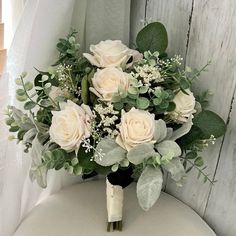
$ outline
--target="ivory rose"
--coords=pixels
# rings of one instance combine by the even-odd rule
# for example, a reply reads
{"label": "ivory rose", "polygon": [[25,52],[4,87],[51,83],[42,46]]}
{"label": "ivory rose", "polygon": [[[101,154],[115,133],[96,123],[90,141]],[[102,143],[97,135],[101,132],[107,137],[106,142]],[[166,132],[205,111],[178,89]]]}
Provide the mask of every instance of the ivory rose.
{"label": "ivory rose", "polygon": [[129,79],[130,75],[129,74],[124,72],[120,69],[113,67],[108,67],[110,68],[98,69],[97,71],[92,79],[93,88],[89,89],[102,99],[100,100],[106,101],[110,101],[112,100],[112,96],[119,91],[119,89],[126,91],[128,90],[129,83]]}
{"label": "ivory rose", "polygon": [[63,109],[59,111],[53,111],[52,114],[53,114],[51,128],[50,126],[49,132],[51,140],[59,145],[63,150],[69,151],[78,150],[80,146],[81,142],[83,138],[88,138],[90,135],[91,120],[93,115],[89,107],[83,104],[79,106],[71,101],[69,99],[64,105]]}
{"label": "ivory rose", "polygon": [[127,63],[131,56],[133,56],[133,60],[138,60],[136,59],[142,58],[142,54],[135,50],[130,49],[119,40],[105,40],[107,41],[102,41],[99,43],[95,45],[91,45],[90,47],[90,51],[91,51],[93,55],[86,53],[83,54],[84,57],[88,59],[91,64],[96,66],[99,67],[121,67]]}
{"label": "ivory rose", "polygon": [[131,149],[137,145],[139,144],[146,143],[155,143],[154,137],[155,129],[155,123],[154,114],[152,114],[147,111],[141,110],[134,108],[132,108],[129,112],[125,113],[127,112],[122,111],[121,122],[119,125],[119,130],[120,134],[117,136],[116,141],[119,145],[129,151]]}
{"label": "ivory rose", "polygon": [[173,100],[176,106],[175,110],[170,113],[170,115],[175,121],[179,123],[183,123],[187,122],[189,117],[193,115],[192,114],[196,112],[195,107],[195,98],[192,92],[188,89],[185,91],[189,94],[188,95],[184,93],[181,91],[176,94]]}

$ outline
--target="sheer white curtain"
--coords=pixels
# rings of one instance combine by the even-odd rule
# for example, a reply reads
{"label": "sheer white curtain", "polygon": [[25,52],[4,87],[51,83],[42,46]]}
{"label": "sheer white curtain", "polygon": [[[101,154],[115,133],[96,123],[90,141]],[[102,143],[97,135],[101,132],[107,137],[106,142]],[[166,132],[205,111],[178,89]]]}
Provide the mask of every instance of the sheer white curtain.
{"label": "sheer white curtain", "polygon": [[130,0],[86,0],[28,0],[26,3],[15,33],[8,55],[7,65],[5,75],[0,82],[0,146],[0,236],[11,236],[20,221],[31,208],[41,200],[53,192],[58,190],[64,186],[78,181],[78,178],[69,175],[62,171],[58,172],[50,171],[48,179],[48,188],[44,190],[38,187],[36,183],[31,183],[28,176],[28,172],[30,165],[30,157],[23,153],[23,148],[14,142],[9,142],[7,139],[9,135],[4,122],[4,115],[2,110],[8,103],[19,106],[14,97],[15,89],[14,79],[23,71],[27,71],[29,80],[34,78],[35,72],[33,66],[42,70],[46,69],[55,60],[56,56],[55,44],[58,38],[66,35],[69,31],[71,26],[79,31],[78,38],[84,49],[88,49],[88,45],[107,38],[116,39],[120,39],[127,44],[129,40],[129,18]]}

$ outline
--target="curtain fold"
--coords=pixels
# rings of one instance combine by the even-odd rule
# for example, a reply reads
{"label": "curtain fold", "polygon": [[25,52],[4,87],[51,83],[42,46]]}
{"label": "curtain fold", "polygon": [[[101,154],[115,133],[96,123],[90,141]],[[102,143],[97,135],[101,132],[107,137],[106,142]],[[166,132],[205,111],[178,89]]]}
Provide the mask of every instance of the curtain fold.
{"label": "curtain fold", "polygon": [[51,63],[55,61],[57,53],[55,45],[59,37],[63,37],[67,35],[71,27],[75,28],[79,32],[78,37],[83,50],[88,50],[90,43],[97,43],[103,39],[119,39],[128,44],[129,38],[129,20],[130,0],[66,0],[27,0],[25,6],[16,30],[8,56],[7,64],[4,76],[0,81],[0,87],[1,91],[0,96],[0,200],[0,236],[11,236],[22,219],[35,205],[50,194],[72,183],[78,182],[80,179],[65,173],[63,170],[58,172],[52,171],[49,172],[47,189],[42,189],[29,180],[28,173],[30,167],[31,161],[29,156],[23,152],[23,147],[14,141],[8,141],[9,134],[4,123],[4,114],[2,110],[7,104],[22,106],[15,99],[15,93],[16,87],[14,81],[24,70],[28,72],[27,79],[32,80],[36,74],[35,67],[41,70],[46,70]]}

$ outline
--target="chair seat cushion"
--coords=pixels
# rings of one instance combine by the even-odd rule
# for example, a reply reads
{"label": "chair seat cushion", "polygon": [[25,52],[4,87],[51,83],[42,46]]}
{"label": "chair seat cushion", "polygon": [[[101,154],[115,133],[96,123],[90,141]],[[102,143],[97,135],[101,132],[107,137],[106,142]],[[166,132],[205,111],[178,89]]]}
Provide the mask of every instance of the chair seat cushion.
{"label": "chair seat cushion", "polygon": [[147,212],[144,211],[139,207],[136,195],[135,183],[125,188],[124,197],[123,226],[123,232],[115,231],[111,233],[106,232],[106,221],[107,217],[106,210],[105,180],[91,181],[75,185],[64,189],[48,198],[40,204],[35,207],[19,226],[14,236],[107,236],[105,235],[114,236],[118,235],[121,236],[172,236],[217,236],[210,228],[192,209],[173,197],[165,193],[161,194],[160,198],[153,208]]}

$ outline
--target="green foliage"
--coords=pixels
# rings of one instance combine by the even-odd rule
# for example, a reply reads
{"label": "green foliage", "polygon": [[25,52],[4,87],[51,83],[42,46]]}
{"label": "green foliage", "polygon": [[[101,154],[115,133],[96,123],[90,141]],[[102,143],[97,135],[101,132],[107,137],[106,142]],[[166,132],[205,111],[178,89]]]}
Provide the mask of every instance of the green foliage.
{"label": "green foliage", "polygon": [[148,166],[147,166],[142,173],[137,183],[137,195],[139,203],[143,210],[147,211],[148,210],[153,206],[159,197],[161,192],[163,179],[162,173],[160,169],[161,168],[155,168]]}
{"label": "green foliage", "polygon": [[208,91],[209,90],[205,91],[199,95],[196,96],[196,101],[198,101],[200,103],[203,110],[207,108],[209,104],[209,100],[208,102],[209,96],[212,94]]}
{"label": "green foliage", "polygon": [[24,104],[24,108],[25,110],[29,110],[33,109],[36,105],[36,103],[32,101],[29,101]]}
{"label": "green foliage", "polygon": [[178,157],[180,156],[182,152],[180,147],[179,146],[176,142],[169,140],[164,140],[164,141],[160,143],[155,146],[158,151],[162,156],[170,154],[173,157]]}
{"label": "green foliage", "polygon": [[198,157],[194,160],[194,164],[199,167],[202,167],[204,164],[203,158],[202,157]]}
{"label": "green foliage", "polygon": [[206,110],[204,111],[203,111],[196,116],[193,121],[194,125],[199,128],[202,132],[203,136],[200,138],[210,138],[211,134],[212,135],[216,138],[217,138],[225,134],[226,130],[226,125],[222,118],[220,117],[215,113],[211,111]]}
{"label": "green foliage", "polygon": [[[208,100],[208,93],[206,92],[195,98],[199,102],[197,111],[194,115],[193,126],[190,120],[181,126],[168,113],[175,110],[176,104],[172,101],[179,90],[186,94],[191,87],[193,82],[206,67],[200,70],[193,70],[187,66],[184,70],[179,55],[169,59],[165,52],[168,42],[166,28],[160,22],[153,22],[140,31],[136,39],[138,48],[144,55],[141,59],[128,68],[123,67],[124,71],[130,74],[128,91],[120,87],[112,99],[112,103],[118,112],[108,114],[109,117],[97,116],[91,124],[92,133],[87,144],[85,139],[79,149],[68,153],[50,140],[49,130],[52,120],[52,113],[59,110],[63,102],[69,99],[79,105],[83,103],[93,108],[94,104],[99,103],[106,109],[106,102],[99,100],[96,95],[90,92],[89,88],[93,86],[92,79],[97,68],[92,66],[87,60],[79,55],[79,45],[76,41],[76,32],[72,31],[66,38],[60,38],[57,46],[59,57],[54,68],[50,68],[47,72],[39,71],[34,80],[34,85],[29,81],[25,81],[26,73],[22,74],[16,81],[18,88],[16,92],[16,98],[23,103],[26,114],[14,107],[8,107],[6,123],[9,127],[9,131],[15,133],[13,138],[23,142],[27,153],[30,149],[33,161],[30,173],[32,179],[37,181],[42,187],[46,187],[46,176],[49,169],[57,170],[64,168],[68,173],[77,175],[84,174],[92,175],[97,173],[106,175],[119,169],[130,167],[134,168],[134,177],[139,179],[137,187],[138,199],[143,209],[147,210],[154,204],[160,193],[163,179],[161,171],[167,171],[175,181],[180,182],[186,173],[194,168],[198,170],[199,176],[204,176],[204,181],[214,182],[204,172],[204,159],[198,154],[209,144],[215,142],[215,138],[222,136],[226,129],[224,121],[213,112],[205,110]],[[105,128],[113,130],[117,128],[120,121],[121,110],[129,111],[133,107],[150,112],[155,115],[154,144],[146,143],[138,145],[128,151],[119,146],[114,139],[107,138]],[[63,94],[54,99],[48,95],[52,90],[53,86],[58,87]],[[99,123],[104,118],[110,118],[115,120],[110,126],[100,128]]]}
{"label": "green foliage", "polygon": [[77,43],[75,38],[77,33],[76,31],[72,30],[68,35],[66,38],[60,38],[59,41],[56,46],[59,53],[59,58],[57,62],[53,65],[63,64],[67,65],[71,65],[75,64],[79,57],[79,53],[80,45]]}
{"label": "green foliage", "polygon": [[168,39],[167,32],[163,24],[159,22],[153,22],[144,27],[138,34],[136,40],[137,45],[140,52],[151,51],[151,52],[155,52],[157,51],[161,53],[164,53],[167,47],[168,43]]}
{"label": "green foliage", "polygon": [[143,143],[145,144],[140,144],[131,149],[127,154],[127,159],[132,163],[136,165],[140,164],[141,163],[146,159],[150,158],[151,157],[155,154],[154,146],[153,144]]}
{"label": "green foliage", "polygon": [[201,151],[210,143],[214,142],[216,138],[217,138],[225,134],[226,130],[226,125],[224,121],[218,115],[211,111],[205,110],[201,112],[193,119],[193,126],[192,126],[190,131],[184,135],[184,136],[177,140],[178,144],[187,150],[195,148],[199,151]]}
{"label": "green foliage", "polygon": [[139,110],[140,109],[144,110],[148,108],[150,103],[148,99],[144,97],[140,97],[138,98],[137,98],[136,102],[136,106]]}
{"label": "green foliage", "polygon": [[184,169],[183,165],[180,159],[178,158],[174,158],[165,165],[163,165],[163,168],[172,175],[171,176],[171,177],[174,181],[179,182],[181,181],[186,174],[185,170]]}
{"label": "green foliage", "polygon": [[169,89],[165,90],[161,88],[158,89],[153,92],[153,94],[154,96],[152,100],[154,108],[155,108],[155,112],[158,114],[160,114],[166,111],[168,111],[169,112],[174,110],[175,108],[175,103],[172,102],[172,101],[174,97],[174,93],[173,91]]}
{"label": "green foliage", "polygon": [[32,181],[35,180],[36,180],[40,187],[45,188],[47,187],[47,174],[48,168],[43,164],[42,159],[42,155],[43,151],[45,148],[39,141],[38,137],[36,136],[33,141],[32,144],[32,149],[30,154],[32,159],[32,163],[30,171],[30,176]]}
{"label": "green foliage", "polygon": [[118,145],[113,139],[105,138],[104,137],[98,144],[96,148],[95,159],[96,163],[102,166],[110,166],[120,162],[121,161],[126,157],[126,150],[125,150]]}

